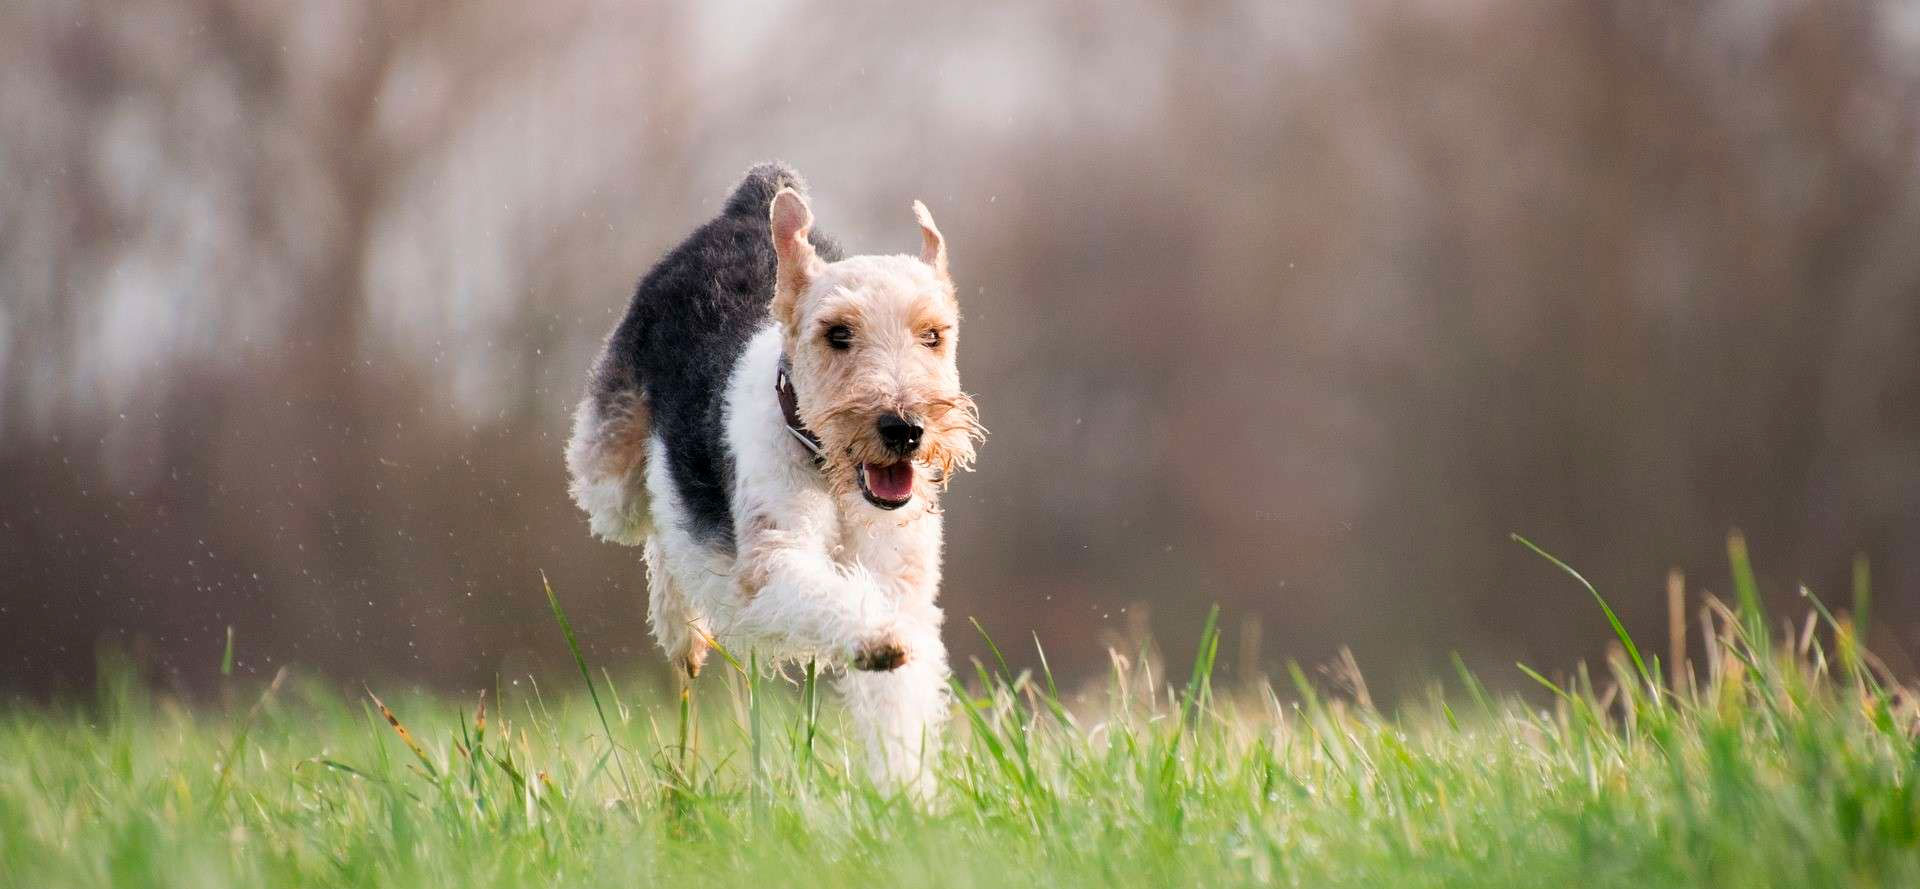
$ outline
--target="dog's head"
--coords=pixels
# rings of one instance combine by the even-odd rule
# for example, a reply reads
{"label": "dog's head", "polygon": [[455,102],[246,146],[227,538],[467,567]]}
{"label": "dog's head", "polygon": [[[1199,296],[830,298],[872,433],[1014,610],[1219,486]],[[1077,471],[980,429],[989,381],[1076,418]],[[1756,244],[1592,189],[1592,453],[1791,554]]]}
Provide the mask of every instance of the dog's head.
{"label": "dog's head", "polygon": [[771,203],[771,232],[779,263],[771,314],[782,329],[801,419],[822,441],[828,472],[837,491],[859,490],[870,504],[888,510],[904,507],[918,495],[930,499],[953,473],[969,467],[982,434],[973,400],[960,388],[956,362],[959,319],[955,288],[948,274],[946,244],[924,204],[913,204],[923,243],[921,256],[856,256],[828,264],[819,258],[808,240],[813,218],[803,197],[786,188]]}

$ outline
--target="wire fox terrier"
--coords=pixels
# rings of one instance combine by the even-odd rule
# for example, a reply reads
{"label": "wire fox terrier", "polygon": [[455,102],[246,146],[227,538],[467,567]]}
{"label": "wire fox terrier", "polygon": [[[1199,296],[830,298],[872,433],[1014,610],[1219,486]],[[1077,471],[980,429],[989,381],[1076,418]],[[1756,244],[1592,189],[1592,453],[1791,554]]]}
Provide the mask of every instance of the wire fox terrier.
{"label": "wire fox terrier", "polygon": [[972,399],[960,389],[956,364],[958,310],[943,237],[923,203],[913,205],[923,245],[919,256],[843,256],[835,241],[815,231],[803,180],[784,164],[754,167],[727,200],[723,212],[663,258],[645,277],[591,372],[566,453],[573,497],[602,539],[644,547],[652,634],[687,679],[697,676],[713,642],[783,661],[813,658],[846,670],[840,683],[876,781],[893,786],[925,785],[921,764],[947,713],[947,664],[936,598],[941,568],[942,529],[938,498],[952,472],[968,468],[982,434]]}

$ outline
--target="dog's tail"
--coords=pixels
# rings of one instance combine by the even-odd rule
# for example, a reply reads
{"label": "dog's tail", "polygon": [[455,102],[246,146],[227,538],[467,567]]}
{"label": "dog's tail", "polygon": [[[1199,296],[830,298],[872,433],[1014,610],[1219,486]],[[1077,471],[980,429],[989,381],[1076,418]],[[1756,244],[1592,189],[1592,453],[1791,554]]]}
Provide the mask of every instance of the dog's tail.
{"label": "dog's tail", "polygon": [[771,161],[758,164],[751,168],[726,201],[725,215],[753,217],[763,221],[767,218],[772,200],[783,188],[791,188],[805,196],[808,188],[800,174],[782,161]]}

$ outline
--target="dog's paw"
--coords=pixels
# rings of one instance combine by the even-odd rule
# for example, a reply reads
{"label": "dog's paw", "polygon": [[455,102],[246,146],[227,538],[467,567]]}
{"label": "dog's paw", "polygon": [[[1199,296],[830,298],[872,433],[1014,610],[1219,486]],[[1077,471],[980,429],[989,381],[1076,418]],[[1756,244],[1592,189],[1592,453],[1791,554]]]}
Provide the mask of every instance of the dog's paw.
{"label": "dog's paw", "polygon": [[894,638],[886,638],[859,646],[853,651],[852,666],[856,670],[881,672],[894,670],[906,663],[908,657],[906,648]]}

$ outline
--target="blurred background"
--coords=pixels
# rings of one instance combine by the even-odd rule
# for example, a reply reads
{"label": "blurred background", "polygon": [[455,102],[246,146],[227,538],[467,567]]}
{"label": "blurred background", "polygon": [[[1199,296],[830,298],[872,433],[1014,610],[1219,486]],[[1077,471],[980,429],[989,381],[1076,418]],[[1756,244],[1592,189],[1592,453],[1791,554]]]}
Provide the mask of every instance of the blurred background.
{"label": "blurred background", "polygon": [[241,673],[297,664],[352,684],[373,676],[459,690],[567,665],[538,577],[549,575],[597,664],[655,670],[638,552],[593,541],[566,495],[561,449],[587,364],[647,266],[705,218],[753,161],[783,157],[810,177],[820,224],[860,253],[916,250],[909,200],[927,200],[950,240],[967,323],[960,363],[993,435],[948,500],[948,638],[961,659],[981,651],[970,616],[1019,653],[1037,632],[1057,670],[1084,677],[1105,666],[1106,645],[1147,631],[1185,658],[1210,603],[1224,607],[1231,669],[1324,663],[1346,642],[1380,695],[1416,690],[1457,651],[1495,683],[1603,656],[1609,629],[1584,590],[1506,538],[1518,530],[1585,571],[1638,634],[1664,639],[1666,573],[1682,568],[1691,594],[1728,591],[1724,535],[1745,529],[1771,602],[1800,615],[1799,583],[1844,607],[1853,558],[1864,553],[1878,591],[1872,643],[1907,674],[1920,638],[1920,13],[1911,2],[1491,0],[1302,0],[1113,4],[639,4],[609,0],[283,3],[264,0],[27,0],[0,5],[0,690],[30,698],[86,690],[101,646],[127,652],[183,691],[212,687],[229,625]]}

